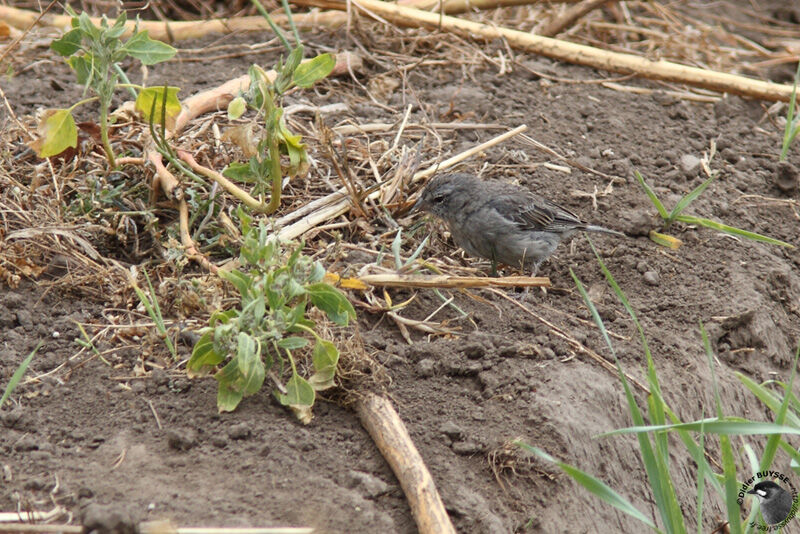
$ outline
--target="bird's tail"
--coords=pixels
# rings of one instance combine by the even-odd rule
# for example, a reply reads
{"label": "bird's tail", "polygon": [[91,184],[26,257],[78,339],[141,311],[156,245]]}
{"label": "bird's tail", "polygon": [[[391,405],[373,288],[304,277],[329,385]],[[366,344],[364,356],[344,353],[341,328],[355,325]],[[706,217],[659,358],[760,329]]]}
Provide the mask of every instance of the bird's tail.
{"label": "bird's tail", "polygon": [[618,231],[613,230],[603,227],[595,225],[587,225],[583,230],[590,232],[594,232],[605,233],[615,235],[622,237],[626,237],[626,234]]}

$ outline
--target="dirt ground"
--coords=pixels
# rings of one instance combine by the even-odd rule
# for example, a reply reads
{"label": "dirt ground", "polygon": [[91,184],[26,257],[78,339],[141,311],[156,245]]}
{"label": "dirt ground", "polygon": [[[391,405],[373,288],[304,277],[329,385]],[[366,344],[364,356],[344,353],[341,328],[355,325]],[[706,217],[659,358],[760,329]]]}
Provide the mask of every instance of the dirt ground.
{"label": "dirt ground", "polygon": [[[350,39],[344,31],[303,34],[312,51],[371,49],[371,38],[394,41],[398,52],[418,54],[420,63],[404,69],[387,54],[371,56],[361,73],[329,80],[294,103],[345,104],[347,111],[325,120],[398,123],[410,103],[410,122],[480,122],[503,129],[439,129],[445,158],[522,123],[530,136],[597,174],[557,160],[516,138],[460,165],[488,179],[515,181],[572,209],[587,220],[628,233],[633,237],[593,236],[600,254],[639,316],[650,344],[667,403],[686,422],[713,414],[712,382],[697,323],[705,323],[715,352],[724,412],[766,422],[773,416],[741,383],[735,372],[757,380],[787,380],[800,332],[800,252],[684,225],[670,230],[685,243],[678,251],[661,248],[643,235],[656,225],[655,212],[632,173],[640,170],[668,207],[706,178],[698,161],[716,144],[716,155],[709,166],[720,175],[688,212],[797,244],[800,233],[798,174],[800,147],[790,153],[788,164],[777,164],[782,132],[768,103],[729,96],[714,102],[694,102],[668,95],[662,85],[641,80],[624,82],[659,90],[645,95],[613,90],[596,83],[614,75],[518,52],[503,73],[494,59],[508,51],[502,42],[463,44],[470,56],[447,61],[457,52],[443,35],[415,30],[388,30],[364,21]],[[93,336],[122,305],[103,293],[101,280],[94,292],[57,284],[62,271],[51,266],[39,277],[0,291],[0,387],[37,343],[43,343],[26,376],[39,378],[20,387],[0,413],[0,511],[66,509],[78,519],[82,503],[92,501],[128,511],[136,520],[168,518],[183,526],[314,526],[319,532],[409,533],[417,530],[398,482],[354,414],[332,402],[318,402],[312,423],[304,427],[265,390],[245,400],[234,413],[217,414],[215,381],[189,378],[146,334],[97,347],[104,359],[80,351],[78,323]],[[633,436],[597,438],[597,434],[631,425],[619,378],[576,350],[546,324],[519,308],[521,304],[587,347],[611,359],[568,273],[572,268],[589,291],[610,331],[624,370],[644,382],[646,365],[634,326],[606,284],[586,240],[578,235],[542,267],[539,274],[551,277],[553,288],[509,301],[486,289],[452,294],[466,318],[449,308],[441,312],[457,336],[427,336],[412,329],[410,345],[390,319],[359,308],[358,330],[369,352],[385,366],[391,381],[387,391],[430,470],[457,530],[466,533],[543,532],[642,532],[645,527],[594,498],[551,465],[528,458],[509,443],[518,437],[603,479],[648,516],[657,517]],[[0,81],[15,115],[26,118],[40,107],[65,106],[81,97],[81,90],[62,61],[46,48],[50,38],[33,35],[23,43],[14,61],[14,72]],[[273,64],[277,48],[256,54],[175,62],[149,68],[149,85],[170,81],[186,96],[245,73],[250,63]],[[671,467],[688,524],[696,518],[696,467],[676,439]],[[476,265],[448,242],[443,226],[430,220],[435,238],[426,255],[450,255],[455,266]],[[268,35],[242,34],[176,43],[180,49],[265,42]],[[403,314],[422,320],[442,304],[431,291],[422,291]],[[702,532],[711,532],[725,513],[721,499],[708,492]],[[329,271],[375,261],[365,252],[345,248]],[[340,239],[369,249],[358,223],[338,230]],[[736,438],[738,452],[749,442],[759,453],[766,440]],[[794,72],[790,65],[770,71],[775,80],[784,81]],[[144,345],[150,346],[146,373],[136,373]],[[412,149],[423,137],[411,129],[403,140]],[[774,467],[790,474],[788,457],[779,455]],[[391,230],[383,219],[367,221],[379,233]],[[717,441],[709,438],[708,455],[719,462]],[[15,144],[3,160],[8,165],[23,150]],[[398,303],[416,292],[390,290]],[[143,262],[121,251],[114,255],[131,264]],[[401,224],[412,225],[420,216],[400,217]],[[800,532],[797,520],[783,531]],[[180,345],[184,362],[192,348]]]}

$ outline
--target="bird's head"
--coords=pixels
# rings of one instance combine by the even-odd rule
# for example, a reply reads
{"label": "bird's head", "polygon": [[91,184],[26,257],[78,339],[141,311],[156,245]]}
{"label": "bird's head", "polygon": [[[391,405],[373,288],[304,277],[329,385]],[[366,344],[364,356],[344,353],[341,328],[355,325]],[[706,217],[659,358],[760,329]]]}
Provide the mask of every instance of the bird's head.
{"label": "bird's head", "polygon": [[421,211],[430,213],[440,218],[446,219],[458,210],[464,202],[465,197],[480,184],[479,180],[470,174],[459,173],[455,174],[441,175],[434,178],[427,184],[410,212]]}

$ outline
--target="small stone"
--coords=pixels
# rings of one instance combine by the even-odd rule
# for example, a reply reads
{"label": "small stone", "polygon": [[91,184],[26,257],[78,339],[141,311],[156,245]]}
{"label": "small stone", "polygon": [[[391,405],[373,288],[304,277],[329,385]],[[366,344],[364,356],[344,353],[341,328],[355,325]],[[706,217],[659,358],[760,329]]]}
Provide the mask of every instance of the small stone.
{"label": "small stone", "polygon": [[194,431],[190,429],[171,429],[167,431],[167,441],[170,448],[179,451],[186,451],[192,448],[196,445],[196,435]]}
{"label": "small stone", "polygon": [[481,358],[485,355],[486,349],[482,344],[476,342],[474,343],[470,343],[464,346],[463,353],[470,359],[477,359]]}
{"label": "small stone", "polygon": [[348,472],[349,482],[350,489],[357,489],[367,498],[373,499],[388,492],[391,488],[388,484],[379,478],[371,474],[353,470]]}
{"label": "small stone", "polygon": [[686,175],[695,175],[700,168],[701,164],[701,160],[697,157],[693,155],[689,154],[685,154],[681,156],[679,165],[682,171]]}
{"label": "small stone", "polygon": [[778,163],[775,175],[775,184],[783,193],[791,194],[798,190],[798,170],[794,165],[787,161],[783,161]]}
{"label": "small stone", "polygon": [[16,312],[17,323],[21,326],[26,330],[31,330],[33,327],[33,318],[31,312],[26,309],[21,309]]}
{"label": "small stone", "polygon": [[38,450],[39,446],[37,441],[30,435],[25,435],[18,441],[14,445],[14,449],[21,452],[26,451]]}
{"label": "small stone", "polygon": [[657,271],[649,270],[651,271],[646,271],[643,275],[644,281],[650,285],[656,286],[660,284],[660,277]]}
{"label": "small stone", "polygon": [[138,522],[132,516],[129,510],[123,508],[117,505],[101,505],[97,503],[90,503],[82,511],[81,518],[84,529],[88,534],[135,534],[138,530]]}
{"label": "small stone", "polygon": [[640,260],[636,265],[636,269],[639,273],[643,274],[648,271],[648,266],[646,262],[644,260]]}
{"label": "small stone", "polygon": [[441,426],[440,431],[447,436],[453,440],[457,440],[462,438],[464,434],[463,430],[461,428],[451,421],[447,421]]}
{"label": "small stone", "polygon": [[417,371],[420,376],[425,378],[433,376],[435,369],[435,360],[428,358],[421,360],[417,363]]}
{"label": "small stone", "polygon": [[224,448],[227,446],[228,442],[227,438],[225,436],[217,434],[212,437],[211,440],[212,445],[218,448]]}
{"label": "small stone", "polygon": [[459,455],[473,455],[481,453],[482,447],[478,443],[468,440],[463,441],[458,441],[453,443],[451,447],[454,452]]}
{"label": "small stone", "polygon": [[241,423],[233,426],[228,430],[228,435],[230,439],[239,440],[248,439],[251,435],[251,430],[249,426],[245,423]]}

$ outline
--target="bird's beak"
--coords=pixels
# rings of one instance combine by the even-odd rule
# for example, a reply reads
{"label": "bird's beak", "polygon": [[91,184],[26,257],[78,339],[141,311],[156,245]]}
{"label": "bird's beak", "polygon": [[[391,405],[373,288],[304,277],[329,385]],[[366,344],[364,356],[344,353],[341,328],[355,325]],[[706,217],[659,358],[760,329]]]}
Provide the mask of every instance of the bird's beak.
{"label": "bird's beak", "polygon": [[416,201],[408,212],[408,214],[412,214],[417,212],[420,211],[424,203],[423,201],[423,197],[421,194],[417,199]]}

